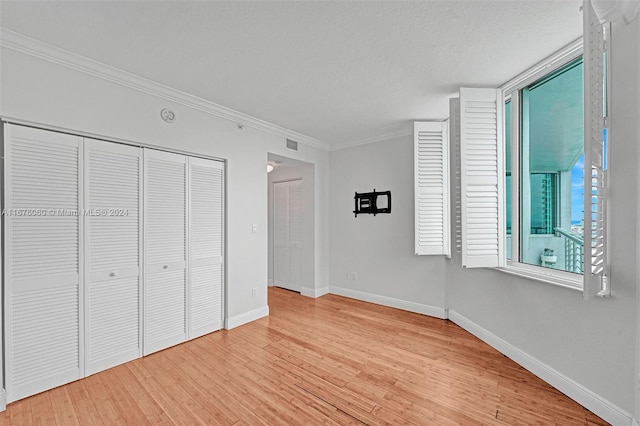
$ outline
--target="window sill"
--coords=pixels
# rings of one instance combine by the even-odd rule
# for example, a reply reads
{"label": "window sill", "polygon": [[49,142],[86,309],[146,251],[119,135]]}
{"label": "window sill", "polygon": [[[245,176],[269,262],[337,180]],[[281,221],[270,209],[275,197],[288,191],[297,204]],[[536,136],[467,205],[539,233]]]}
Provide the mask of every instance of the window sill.
{"label": "window sill", "polygon": [[502,272],[562,287],[581,292],[583,291],[583,276],[581,275],[545,268],[521,264],[519,263],[508,261],[506,266],[497,268],[496,269]]}

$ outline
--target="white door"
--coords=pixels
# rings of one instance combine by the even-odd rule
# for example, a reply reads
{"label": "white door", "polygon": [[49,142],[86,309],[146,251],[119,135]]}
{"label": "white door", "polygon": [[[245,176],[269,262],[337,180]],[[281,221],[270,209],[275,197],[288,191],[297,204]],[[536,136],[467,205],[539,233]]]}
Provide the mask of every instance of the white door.
{"label": "white door", "polygon": [[186,340],[186,193],[186,156],[149,149],[144,149],[145,232],[144,335],[144,354],[146,355],[179,343]]}
{"label": "white door", "polygon": [[83,231],[79,219],[79,210],[82,205],[81,175],[82,163],[82,138],[75,136],[19,126],[5,125],[5,213],[4,217],[5,235],[5,336],[7,401],[11,402],[32,394],[70,382],[83,376],[82,289],[80,282],[83,260],[79,249]]}
{"label": "white door", "polygon": [[273,263],[274,285],[294,291],[300,291],[302,286],[302,231],[303,213],[302,180],[291,181],[274,183],[273,192],[273,207],[274,211],[273,218],[274,222],[273,231]]}
{"label": "white door", "polygon": [[86,376],[131,360],[141,356],[141,278],[140,267],[141,261],[140,238],[142,156],[140,148],[95,140],[85,139],[84,149],[85,163],[85,229],[86,271],[85,291],[86,335]]}
{"label": "white door", "polygon": [[189,229],[189,284],[188,293],[189,339],[221,329],[223,324],[223,281],[224,229],[223,225],[224,203],[224,162],[190,157],[189,162]]}

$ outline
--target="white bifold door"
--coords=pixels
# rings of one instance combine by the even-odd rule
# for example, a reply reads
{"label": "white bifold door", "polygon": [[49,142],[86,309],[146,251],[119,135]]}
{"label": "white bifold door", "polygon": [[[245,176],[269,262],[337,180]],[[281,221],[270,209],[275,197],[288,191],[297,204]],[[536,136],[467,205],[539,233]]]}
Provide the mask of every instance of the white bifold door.
{"label": "white bifold door", "polygon": [[223,218],[224,186],[224,162],[191,157],[149,149],[145,149],[145,258],[145,338],[144,351],[145,355],[222,328],[223,322],[222,300],[224,237]]}
{"label": "white bifold door", "polygon": [[5,363],[7,398],[10,402],[83,377],[83,324],[82,309],[83,287],[81,282],[83,259],[79,246],[83,230],[78,212],[82,205],[82,137],[17,126],[8,126],[5,135],[4,205],[5,255],[4,261]]}
{"label": "white bifold door", "polygon": [[107,142],[85,139],[84,150],[85,156],[85,210],[86,284],[85,308],[86,316],[86,376],[141,356],[141,305],[142,299],[140,231],[141,227],[142,193],[142,148]]}
{"label": "white bifold door", "polygon": [[273,265],[274,285],[291,290],[300,292],[302,285],[302,260],[303,204],[302,179],[293,181],[279,182],[274,183],[273,190]]}
{"label": "white bifold door", "polygon": [[4,252],[4,368],[8,402],[12,402],[219,329],[223,327],[224,239],[224,162],[217,161],[4,123]]}
{"label": "white bifold door", "polygon": [[188,297],[190,302],[188,306],[188,338],[191,339],[222,328],[223,314],[222,306],[223,296],[222,292],[224,276],[223,266],[224,246],[224,208],[224,163],[217,161],[190,157],[189,162],[189,214],[190,220],[188,226],[189,230],[188,283]]}
{"label": "white bifold door", "polygon": [[144,355],[155,352],[186,340],[186,274],[187,156],[147,149],[144,154],[145,166],[145,269],[145,288]]}

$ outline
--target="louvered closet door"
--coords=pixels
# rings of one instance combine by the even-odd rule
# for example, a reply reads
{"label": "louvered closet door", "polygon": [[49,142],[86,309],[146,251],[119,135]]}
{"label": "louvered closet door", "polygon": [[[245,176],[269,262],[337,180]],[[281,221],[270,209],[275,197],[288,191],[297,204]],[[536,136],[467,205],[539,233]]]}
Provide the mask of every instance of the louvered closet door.
{"label": "louvered closet door", "polygon": [[222,306],[224,239],[223,217],[224,183],[224,162],[194,158],[189,158],[190,222],[189,302],[188,308],[189,316],[189,338],[191,339],[222,328],[223,315]]}
{"label": "louvered closet door", "polygon": [[81,307],[82,289],[80,283],[82,261],[79,246],[82,237],[78,211],[82,203],[80,176],[82,156],[82,138],[74,136],[13,125],[6,125],[5,144],[5,263],[5,341],[7,398],[10,402],[77,379],[83,376],[81,324],[83,320]]}
{"label": "louvered closet door", "polygon": [[144,355],[148,354],[182,342],[186,340],[186,213],[186,156],[153,150],[144,149],[145,234],[144,337]]}
{"label": "louvered closet door", "polygon": [[92,374],[141,356],[140,309],[141,298],[140,261],[141,163],[141,149],[114,143],[85,139],[85,223],[86,259],[87,263],[85,291],[86,333],[86,375]]}

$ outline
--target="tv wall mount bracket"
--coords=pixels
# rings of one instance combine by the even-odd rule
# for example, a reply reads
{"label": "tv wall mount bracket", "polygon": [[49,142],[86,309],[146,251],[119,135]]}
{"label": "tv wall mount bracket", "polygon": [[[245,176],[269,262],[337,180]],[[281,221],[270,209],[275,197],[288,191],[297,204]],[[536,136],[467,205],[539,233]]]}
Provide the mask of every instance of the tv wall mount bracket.
{"label": "tv wall mount bracket", "polygon": [[360,214],[373,214],[374,216],[380,213],[391,213],[391,191],[385,191],[379,192],[374,189],[373,192],[360,193],[356,192],[354,197],[355,203],[355,209],[353,212],[356,218]]}

